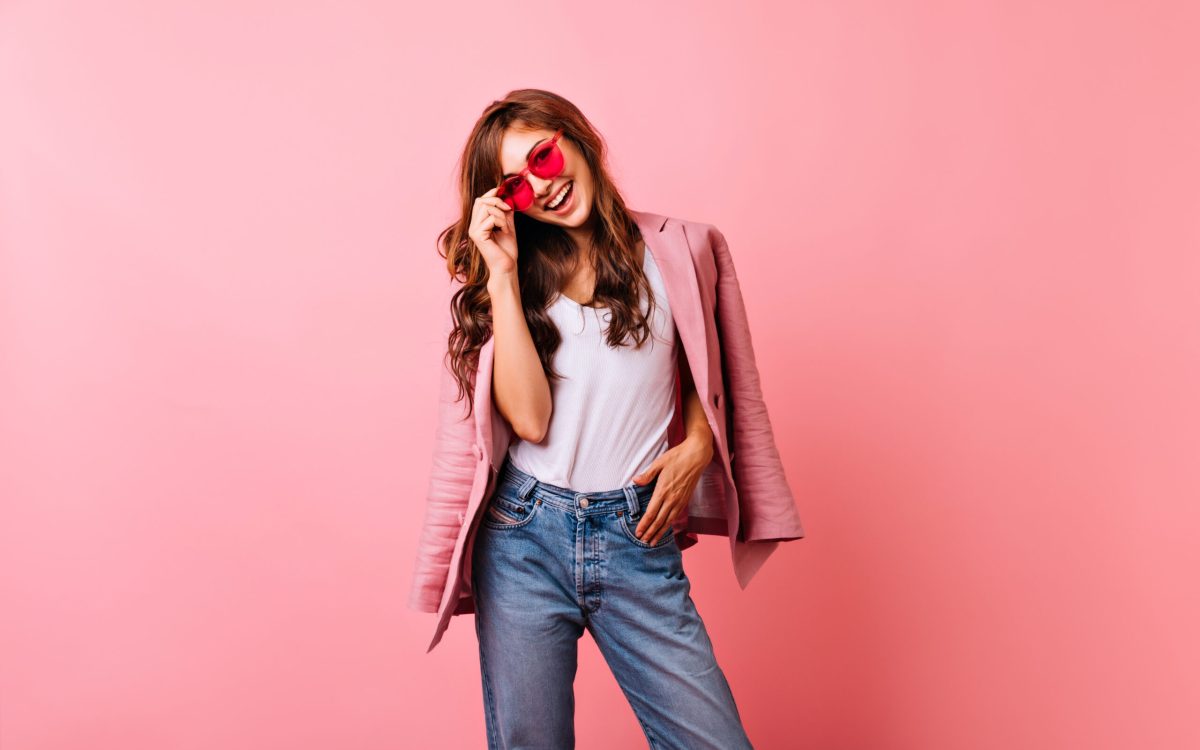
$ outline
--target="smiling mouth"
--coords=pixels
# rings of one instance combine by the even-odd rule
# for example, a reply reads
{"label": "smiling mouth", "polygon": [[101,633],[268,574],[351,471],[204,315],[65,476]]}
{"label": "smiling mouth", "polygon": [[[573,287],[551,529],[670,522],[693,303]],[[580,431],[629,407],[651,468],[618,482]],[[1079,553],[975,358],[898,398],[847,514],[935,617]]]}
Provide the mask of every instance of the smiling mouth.
{"label": "smiling mouth", "polygon": [[550,212],[557,212],[564,208],[571,199],[573,194],[574,186],[573,179],[568,185],[567,189],[563,196],[556,206],[552,207],[547,203],[546,210]]}

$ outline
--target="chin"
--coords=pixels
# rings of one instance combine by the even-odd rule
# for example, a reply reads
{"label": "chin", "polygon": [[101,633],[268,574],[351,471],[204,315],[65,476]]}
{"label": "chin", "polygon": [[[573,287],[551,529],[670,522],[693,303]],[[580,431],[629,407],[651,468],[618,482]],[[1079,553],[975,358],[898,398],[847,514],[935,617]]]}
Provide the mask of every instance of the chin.
{"label": "chin", "polygon": [[587,223],[589,217],[590,211],[588,208],[583,208],[570,217],[565,217],[566,220],[557,223],[561,225],[576,228],[580,227]]}

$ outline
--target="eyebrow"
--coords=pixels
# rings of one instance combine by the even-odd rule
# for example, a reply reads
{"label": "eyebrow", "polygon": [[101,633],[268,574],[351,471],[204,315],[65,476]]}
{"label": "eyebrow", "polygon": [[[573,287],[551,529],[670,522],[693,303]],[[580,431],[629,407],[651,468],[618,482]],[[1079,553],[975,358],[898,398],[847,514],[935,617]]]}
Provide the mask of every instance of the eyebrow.
{"label": "eyebrow", "polygon": [[[531,147],[529,151],[524,158],[527,163],[529,158],[529,157],[534,149],[544,141],[548,140],[548,138],[543,138],[538,141]],[[514,173],[504,173],[503,178],[514,176]]]}

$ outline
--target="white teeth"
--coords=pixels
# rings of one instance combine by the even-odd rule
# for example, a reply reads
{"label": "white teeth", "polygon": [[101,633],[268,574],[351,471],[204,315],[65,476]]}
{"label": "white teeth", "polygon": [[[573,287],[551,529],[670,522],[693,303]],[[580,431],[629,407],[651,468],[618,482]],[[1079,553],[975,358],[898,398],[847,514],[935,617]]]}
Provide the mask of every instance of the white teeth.
{"label": "white teeth", "polygon": [[572,183],[568,182],[560,191],[551,202],[547,204],[547,208],[553,209],[557,207],[565,197]]}

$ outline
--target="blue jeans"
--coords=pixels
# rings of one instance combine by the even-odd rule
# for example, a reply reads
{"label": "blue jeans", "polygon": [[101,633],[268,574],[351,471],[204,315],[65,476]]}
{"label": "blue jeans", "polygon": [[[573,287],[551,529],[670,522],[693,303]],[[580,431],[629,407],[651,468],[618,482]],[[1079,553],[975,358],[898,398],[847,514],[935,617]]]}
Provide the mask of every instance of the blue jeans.
{"label": "blue jeans", "polygon": [[489,750],[566,750],[574,747],[574,691],[578,638],[588,629],[640,722],[651,748],[732,750],[751,748],[727,681],[716,660],[708,633],[690,595],[690,582],[682,568],[682,555],[670,528],[654,546],[633,536],[656,482],[585,494],[538,481],[506,460],[486,505],[474,543],[471,572]]}

